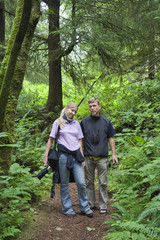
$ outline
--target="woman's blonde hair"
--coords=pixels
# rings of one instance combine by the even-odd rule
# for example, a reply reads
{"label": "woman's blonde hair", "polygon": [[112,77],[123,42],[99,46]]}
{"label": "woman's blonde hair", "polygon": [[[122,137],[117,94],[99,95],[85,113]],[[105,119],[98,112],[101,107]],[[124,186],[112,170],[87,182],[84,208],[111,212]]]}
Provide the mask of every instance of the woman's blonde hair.
{"label": "woman's blonde hair", "polygon": [[68,103],[65,107],[65,108],[62,109],[60,116],[58,119],[59,125],[61,129],[65,124],[65,121],[63,117],[64,114],[66,109],[75,108],[79,109],[78,108],[77,105],[73,102]]}

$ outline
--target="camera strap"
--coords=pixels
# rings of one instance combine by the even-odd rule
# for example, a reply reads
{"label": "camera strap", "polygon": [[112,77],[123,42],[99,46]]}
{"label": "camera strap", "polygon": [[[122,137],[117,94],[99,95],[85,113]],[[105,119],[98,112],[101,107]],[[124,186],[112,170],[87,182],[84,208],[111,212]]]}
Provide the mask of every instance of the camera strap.
{"label": "camera strap", "polygon": [[[85,94],[85,96],[88,94],[93,87],[97,80],[95,80]],[[77,107],[79,107],[82,103],[84,101],[85,97],[84,96],[78,104]]]}
{"label": "camera strap", "polygon": [[[102,71],[102,73],[91,85],[87,91],[86,90],[85,96],[87,96],[89,92],[90,92],[94,85],[97,81],[104,78],[107,73],[106,69],[103,73]],[[79,107],[85,99],[85,97],[83,97],[80,102],[79,102],[77,106]]]}
{"label": "camera strap", "polygon": [[59,139],[60,126],[58,126],[58,129],[56,137],[54,141],[54,145],[53,149],[56,150],[57,143],[58,137]]}

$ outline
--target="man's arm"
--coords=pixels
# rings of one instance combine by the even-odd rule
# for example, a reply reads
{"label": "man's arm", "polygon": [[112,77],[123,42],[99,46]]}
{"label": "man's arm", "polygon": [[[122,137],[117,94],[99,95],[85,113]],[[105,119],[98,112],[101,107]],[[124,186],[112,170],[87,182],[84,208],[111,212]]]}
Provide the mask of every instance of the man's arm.
{"label": "man's arm", "polygon": [[112,157],[113,163],[114,163],[118,164],[118,160],[116,156],[115,142],[113,137],[109,137],[111,138],[108,138],[110,147],[112,152]]}

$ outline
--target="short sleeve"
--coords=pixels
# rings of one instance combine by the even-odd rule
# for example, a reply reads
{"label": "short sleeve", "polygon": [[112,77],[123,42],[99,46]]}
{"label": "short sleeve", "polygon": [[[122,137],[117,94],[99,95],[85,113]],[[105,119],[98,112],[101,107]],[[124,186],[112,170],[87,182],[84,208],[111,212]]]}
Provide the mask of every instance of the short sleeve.
{"label": "short sleeve", "polygon": [[80,139],[84,138],[84,137],[81,126],[78,122],[78,139]]}
{"label": "short sleeve", "polygon": [[108,134],[108,138],[113,137],[116,133],[110,121],[109,122]]}
{"label": "short sleeve", "polygon": [[58,122],[58,120],[55,120],[52,126],[52,128],[49,136],[55,139],[58,131],[58,125],[59,127]]}

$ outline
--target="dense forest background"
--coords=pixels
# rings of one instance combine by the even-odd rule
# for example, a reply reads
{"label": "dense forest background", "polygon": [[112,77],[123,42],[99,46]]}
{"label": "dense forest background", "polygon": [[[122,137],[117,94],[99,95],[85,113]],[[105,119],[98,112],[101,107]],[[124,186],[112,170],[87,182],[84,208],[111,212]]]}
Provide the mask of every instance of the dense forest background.
{"label": "dense forest background", "polygon": [[33,177],[43,169],[42,160],[47,139],[53,122],[58,116],[63,106],[70,101],[80,104],[76,117],[78,121],[89,114],[87,103],[88,98],[95,96],[100,99],[102,106],[102,115],[111,119],[117,134],[115,138],[117,155],[119,159],[119,163],[113,171],[109,171],[109,188],[117,202],[113,203],[117,209],[113,221],[104,223],[110,226],[106,239],[135,239],[151,239],[155,240],[160,239],[160,123],[160,12],[160,4],[158,0],[88,0],[48,0],[44,1],[36,0],[16,0],[10,1],[0,0],[0,167],[1,171],[0,184],[0,239],[15,239],[24,221],[22,209],[28,212],[32,203],[41,197],[41,193],[51,180],[50,173],[45,178],[45,182]]}

